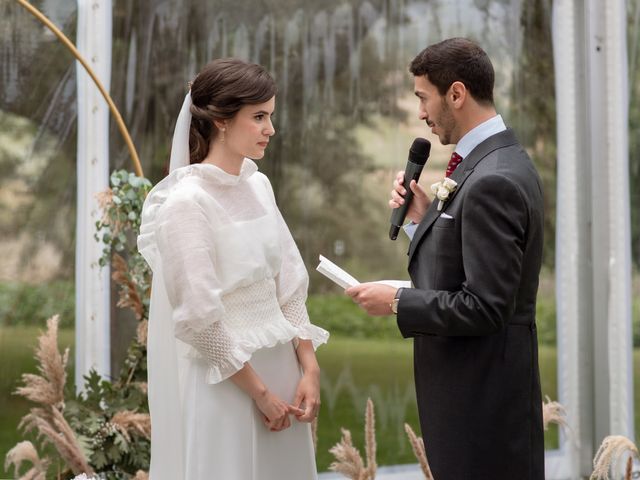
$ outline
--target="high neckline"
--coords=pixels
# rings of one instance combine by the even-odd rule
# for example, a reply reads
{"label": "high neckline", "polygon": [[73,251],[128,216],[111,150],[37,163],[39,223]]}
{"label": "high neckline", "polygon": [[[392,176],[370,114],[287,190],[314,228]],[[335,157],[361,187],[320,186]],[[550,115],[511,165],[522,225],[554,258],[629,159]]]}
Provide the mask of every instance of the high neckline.
{"label": "high neckline", "polygon": [[207,163],[199,163],[190,165],[176,170],[176,173],[182,170],[186,173],[187,171],[199,173],[204,178],[209,179],[221,185],[236,185],[246,180],[258,170],[257,164],[252,160],[248,158],[244,158],[241,166],[240,173],[237,175],[230,174],[221,168],[215,165]]}

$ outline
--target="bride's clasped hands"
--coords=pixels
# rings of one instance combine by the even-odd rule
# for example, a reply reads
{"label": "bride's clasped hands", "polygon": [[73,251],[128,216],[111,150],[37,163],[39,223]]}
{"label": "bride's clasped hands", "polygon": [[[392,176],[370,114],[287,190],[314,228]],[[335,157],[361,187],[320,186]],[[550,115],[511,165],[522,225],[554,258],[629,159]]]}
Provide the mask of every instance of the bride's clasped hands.
{"label": "bride's clasped hands", "polygon": [[281,431],[291,426],[290,415],[304,415],[304,410],[288,404],[267,389],[257,395],[254,399],[257,407],[263,415],[263,422],[268,429],[274,432]]}
{"label": "bride's clasped hands", "polygon": [[312,371],[306,371],[299,382],[293,404],[298,407],[301,413],[295,413],[297,420],[303,422],[312,422],[317,417],[320,407],[320,373],[319,368]]}
{"label": "bride's clasped hands", "polygon": [[293,404],[288,404],[276,395],[266,389],[254,396],[254,401],[257,407],[263,415],[263,421],[266,427],[271,431],[276,432],[284,430],[291,426],[291,415],[295,416],[296,420],[302,422],[312,422],[317,416],[320,406],[320,387],[319,370],[305,372],[299,382],[294,399]]}

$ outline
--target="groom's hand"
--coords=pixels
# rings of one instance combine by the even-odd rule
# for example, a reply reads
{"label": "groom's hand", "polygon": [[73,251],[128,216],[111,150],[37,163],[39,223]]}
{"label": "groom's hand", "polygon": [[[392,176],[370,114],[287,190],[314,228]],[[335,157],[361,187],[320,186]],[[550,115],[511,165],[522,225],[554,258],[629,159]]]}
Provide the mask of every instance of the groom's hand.
{"label": "groom's hand", "polygon": [[391,304],[394,300],[397,288],[378,283],[363,283],[349,288],[344,292],[351,297],[353,301],[361,307],[370,315],[375,316],[390,315],[393,313],[391,309]]}
{"label": "groom's hand", "polygon": [[[411,180],[409,187],[414,195],[406,214],[406,218],[415,223],[420,223],[431,203],[431,201],[427,193],[415,180]],[[404,198],[407,192],[404,183],[404,170],[397,173],[393,186],[394,188],[391,192],[391,198],[389,201],[389,207],[393,209],[400,207],[405,202]]]}

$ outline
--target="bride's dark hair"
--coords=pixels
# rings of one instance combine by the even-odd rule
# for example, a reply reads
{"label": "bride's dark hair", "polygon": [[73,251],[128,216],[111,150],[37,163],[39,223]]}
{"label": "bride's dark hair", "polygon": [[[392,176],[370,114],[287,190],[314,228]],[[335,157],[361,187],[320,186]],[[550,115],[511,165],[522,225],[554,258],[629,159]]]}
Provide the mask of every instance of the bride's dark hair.
{"label": "bride's dark hair", "polygon": [[217,59],[207,64],[195,78],[191,86],[191,94],[192,102],[191,111],[192,117],[189,137],[190,163],[200,163],[208,153],[210,142],[218,133],[213,120],[231,119],[244,105],[265,103],[276,94],[276,86],[272,77],[262,66],[235,59]]}

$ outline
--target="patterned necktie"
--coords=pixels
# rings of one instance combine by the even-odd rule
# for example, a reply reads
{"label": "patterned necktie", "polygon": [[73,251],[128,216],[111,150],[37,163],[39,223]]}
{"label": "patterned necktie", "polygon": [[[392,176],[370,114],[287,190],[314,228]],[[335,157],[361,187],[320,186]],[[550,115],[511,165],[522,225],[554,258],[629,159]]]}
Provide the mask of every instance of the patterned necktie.
{"label": "patterned necktie", "polygon": [[462,162],[463,158],[458,154],[459,153],[453,152],[451,156],[450,160],[447,166],[445,175],[446,177],[450,177],[461,162]]}

